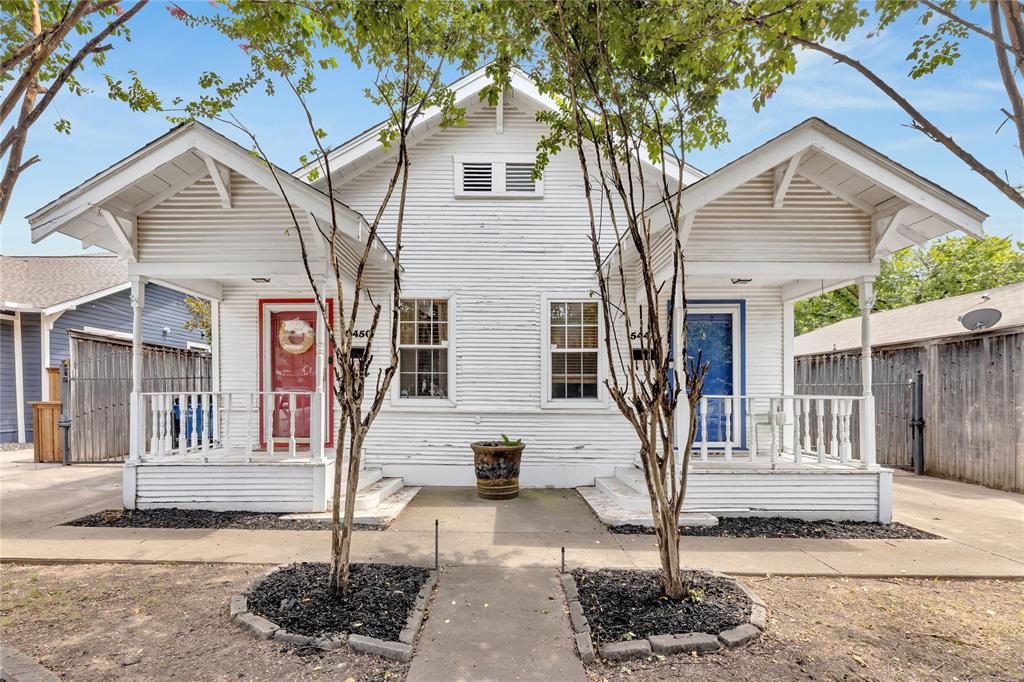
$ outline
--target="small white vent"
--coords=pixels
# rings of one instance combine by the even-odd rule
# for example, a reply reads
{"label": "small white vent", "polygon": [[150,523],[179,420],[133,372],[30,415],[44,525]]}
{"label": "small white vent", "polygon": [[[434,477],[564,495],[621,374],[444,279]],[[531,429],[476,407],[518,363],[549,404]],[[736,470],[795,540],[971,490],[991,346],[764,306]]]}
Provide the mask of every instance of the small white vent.
{"label": "small white vent", "polygon": [[492,192],[492,163],[464,163],[462,169],[462,188],[464,192]]}
{"label": "small white vent", "polygon": [[520,163],[508,162],[505,167],[505,192],[528,193],[534,193],[536,189],[533,177],[534,163]]}

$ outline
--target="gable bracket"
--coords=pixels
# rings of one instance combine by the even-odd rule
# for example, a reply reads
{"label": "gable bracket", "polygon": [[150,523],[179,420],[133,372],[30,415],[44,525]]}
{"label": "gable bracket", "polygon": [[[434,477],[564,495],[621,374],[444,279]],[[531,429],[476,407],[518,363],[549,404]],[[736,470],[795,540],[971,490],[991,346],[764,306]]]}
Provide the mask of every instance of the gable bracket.
{"label": "gable bracket", "polygon": [[134,240],[137,226],[136,216],[128,215],[114,209],[99,207],[98,212],[100,217],[104,219],[114,236],[118,244],[118,254],[136,261],[137,257]]}
{"label": "gable bracket", "polygon": [[804,152],[799,152],[790,158],[784,168],[782,165],[776,167],[774,171],[774,183],[773,208],[782,208],[785,196],[795,175]]}
{"label": "gable bracket", "polygon": [[205,153],[199,152],[199,154],[205,163],[208,171],[220,196],[223,208],[230,209],[232,206],[230,170]]}

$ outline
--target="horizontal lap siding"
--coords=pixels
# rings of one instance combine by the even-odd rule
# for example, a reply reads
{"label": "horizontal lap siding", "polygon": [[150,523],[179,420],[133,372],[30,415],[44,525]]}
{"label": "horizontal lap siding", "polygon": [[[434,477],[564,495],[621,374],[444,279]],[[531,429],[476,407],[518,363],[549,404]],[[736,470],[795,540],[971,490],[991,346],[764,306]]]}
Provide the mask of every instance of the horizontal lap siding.
{"label": "horizontal lap siding", "polygon": [[314,498],[314,467],[307,466],[270,465],[266,466],[210,465],[142,465],[136,467],[136,504],[138,508],[171,507],[202,509],[217,509],[275,511],[311,511]]}
{"label": "horizontal lap siding", "polygon": [[773,173],[768,171],[698,210],[685,250],[687,259],[713,261],[751,261],[788,262],[811,261],[865,262],[870,260],[870,220],[867,215],[801,177],[793,178],[782,209],[773,208]]}
{"label": "horizontal lap siding", "polygon": [[861,472],[851,473],[788,473],[776,471],[757,473],[724,472],[692,474],[689,480],[685,504],[686,511],[737,512],[754,512],[759,511],[812,513],[837,511],[878,513],[878,474]]}
{"label": "horizontal lap siding", "polygon": [[[371,463],[394,465],[409,464],[464,465],[471,461],[468,442],[506,434],[526,440],[528,465],[604,462],[609,466],[630,461],[636,448],[633,432],[612,407],[570,414],[541,409],[542,373],[542,296],[571,293],[580,296],[595,288],[586,204],[576,154],[564,152],[555,156],[544,174],[544,199],[455,199],[453,156],[460,153],[532,154],[543,129],[526,113],[506,103],[503,134],[496,133],[494,109],[469,114],[467,126],[441,131],[414,147],[402,252],[403,290],[410,294],[455,294],[456,302],[450,314],[455,326],[457,407],[438,407],[425,412],[386,406],[371,431],[365,450]],[[341,199],[368,215],[374,214],[390,169],[387,162],[341,186]],[[391,243],[396,205],[394,201],[383,222],[384,241]],[[386,345],[380,343],[374,353],[380,362],[387,357]]]}
{"label": "horizontal lap siding", "polygon": [[14,338],[14,322],[5,318],[0,321],[0,442],[6,443],[18,441],[15,371]]}
{"label": "horizontal lap siding", "polygon": [[20,408],[24,410],[26,430],[26,441],[30,443],[33,439],[33,421],[32,408],[27,402],[41,400],[42,396],[41,390],[42,384],[41,331],[40,314],[21,314],[21,324],[24,382],[24,398],[25,402]]}
{"label": "horizontal lap siding", "polygon": [[[83,330],[86,326],[111,331],[131,333],[133,316],[129,290],[124,290],[96,300],[86,303],[64,313],[54,322],[50,338],[50,366],[57,366],[64,360],[70,358],[70,330]],[[209,343],[199,330],[185,330],[184,325],[192,318],[184,301],[186,294],[154,284],[147,284],[145,291],[143,314],[143,334],[145,342],[169,345],[181,348],[186,347],[188,342]],[[170,330],[165,334],[164,328]]]}
{"label": "horizontal lap siding", "polygon": [[[232,209],[224,209],[212,179],[208,176],[139,217],[139,258],[147,262],[256,261],[299,260],[300,249],[290,212],[280,196],[268,191],[245,176],[231,172]],[[297,216],[299,223],[308,229],[306,217],[301,211]]]}

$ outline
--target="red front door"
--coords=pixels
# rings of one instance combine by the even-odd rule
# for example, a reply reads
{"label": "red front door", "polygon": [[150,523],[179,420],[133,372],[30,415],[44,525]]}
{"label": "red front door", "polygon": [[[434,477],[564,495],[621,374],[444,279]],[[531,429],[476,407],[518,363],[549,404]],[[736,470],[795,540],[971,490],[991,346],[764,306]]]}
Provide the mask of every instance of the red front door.
{"label": "red front door", "polygon": [[[272,311],[269,320],[270,360],[269,367],[269,390],[275,392],[280,391],[308,393],[316,390],[316,342],[317,313],[312,310]],[[273,395],[272,431],[274,442],[287,441],[290,437],[292,404],[289,395]],[[310,434],[310,396],[299,395],[294,398],[295,439],[308,441]]]}

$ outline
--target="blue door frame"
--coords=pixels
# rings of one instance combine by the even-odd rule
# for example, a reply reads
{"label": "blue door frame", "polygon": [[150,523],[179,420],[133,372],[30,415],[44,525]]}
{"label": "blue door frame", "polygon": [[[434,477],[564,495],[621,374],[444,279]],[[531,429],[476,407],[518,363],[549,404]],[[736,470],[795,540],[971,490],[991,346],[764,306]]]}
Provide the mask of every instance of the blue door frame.
{"label": "blue door frame", "polygon": [[[688,301],[688,320],[700,319],[705,320],[711,325],[724,322],[727,315],[729,323],[728,344],[720,334],[717,338],[704,338],[705,343],[691,337],[687,339],[687,354],[696,347],[705,351],[704,360],[712,363],[705,381],[705,393],[715,395],[746,395],[746,301],[742,299],[703,299]],[[735,449],[746,449],[746,406],[741,404],[738,413],[733,415],[733,425],[739,436]],[[724,429],[724,417],[721,413],[721,402],[709,405],[708,432],[713,435],[715,429]],[[727,350],[732,352],[728,362],[715,362],[713,356]],[[673,359],[675,355],[674,341],[675,329],[670,342]],[[727,311],[715,311],[714,308],[733,308]],[[694,331],[688,323],[688,337]],[[739,327],[738,334],[732,334],[737,323]],[[738,373],[733,371],[738,362]],[[722,439],[716,441],[716,449],[721,446],[717,445]],[[700,442],[699,433],[695,442]],[[701,312],[701,307],[709,309]],[[713,410],[717,415],[709,414]],[[737,390],[737,377],[739,385]]]}

